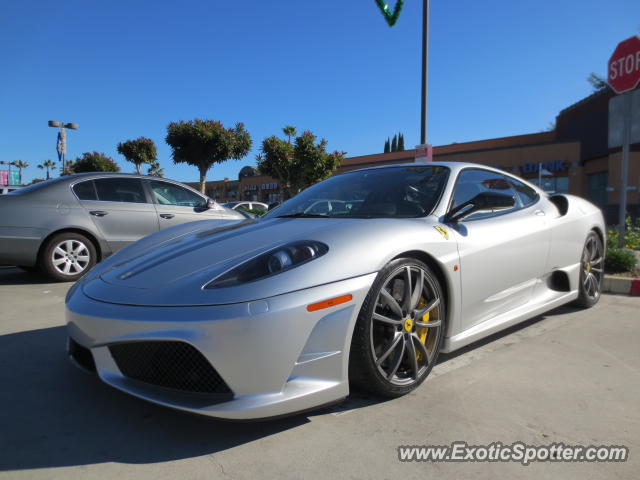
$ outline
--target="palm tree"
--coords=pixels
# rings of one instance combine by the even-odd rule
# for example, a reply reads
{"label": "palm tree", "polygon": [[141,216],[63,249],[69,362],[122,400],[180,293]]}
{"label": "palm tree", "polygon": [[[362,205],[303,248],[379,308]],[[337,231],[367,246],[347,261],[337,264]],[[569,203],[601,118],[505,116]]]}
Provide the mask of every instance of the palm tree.
{"label": "palm tree", "polygon": [[46,169],[46,180],[50,179],[50,169],[56,168],[56,164],[52,160],[48,159],[41,164],[36,166],[41,169]]}
{"label": "palm tree", "polygon": [[28,167],[28,163],[24,161],[20,160],[18,160],[11,163],[18,168],[19,172],[19,180],[21,185],[22,183],[22,169]]}
{"label": "palm tree", "polygon": [[148,170],[147,174],[152,176],[163,177],[164,175],[164,170],[160,165],[160,164],[157,160],[153,160],[155,161],[152,161]]}
{"label": "palm tree", "polygon": [[288,125],[283,128],[283,132],[288,138],[288,143],[291,144],[291,137],[296,135],[297,131],[296,127]]}

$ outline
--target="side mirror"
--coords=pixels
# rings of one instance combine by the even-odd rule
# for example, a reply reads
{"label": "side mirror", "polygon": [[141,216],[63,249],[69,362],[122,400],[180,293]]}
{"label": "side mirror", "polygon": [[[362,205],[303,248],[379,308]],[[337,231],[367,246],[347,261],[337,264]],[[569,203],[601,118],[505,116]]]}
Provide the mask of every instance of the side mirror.
{"label": "side mirror", "polygon": [[501,209],[511,208],[515,206],[515,200],[514,196],[502,193],[482,192],[474,197],[451,210],[445,217],[445,222],[456,222],[470,215],[479,211]]}
{"label": "side mirror", "polygon": [[207,198],[206,208],[209,209],[216,209],[217,207],[217,205],[215,201],[209,198],[208,200]]}

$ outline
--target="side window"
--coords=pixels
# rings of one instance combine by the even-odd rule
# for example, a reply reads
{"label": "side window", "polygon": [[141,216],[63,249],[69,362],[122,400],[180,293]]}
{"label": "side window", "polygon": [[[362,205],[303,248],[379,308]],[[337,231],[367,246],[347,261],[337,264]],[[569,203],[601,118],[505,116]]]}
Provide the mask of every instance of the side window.
{"label": "side window", "polygon": [[537,201],[538,195],[535,190],[521,182],[518,181],[510,177],[510,181],[519,197],[521,203],[523,207],[529,206]]}
{"label": "side window", "polygon": [[134,203],[146,203],[146,199],[141,181],[139,179],[127,178],[103,178],[94,180],[97,193],[98,199],[104,201]]}
{"label": "side window", "polygon": [[98,200],[93,180],[89,180],[87,181],[77,183],[72,187],[75,194],[79,200]]}
{"label": "side window", "polygon": [[149,182],[155,200],[158,204],[163,205],[183,206],[192,207],[203,207],[206,202],[202,197],[187,189],[170,183],[153,180]]}
{"label": "side window", "polygon": [[466,169],[460,173],[456,182],[451,209],[466,202],[483,192],[491,192],[510,195],[515,199],[515,206],[510,209],[501,209],[498,211],[479,211],[465,218],[468,220],[488,217],[496,213],[503,213],[510,210],[514,210],[522,207],[522,203],[519,196],[517,195],[508,178],[503,175],[498,173],[480,169]]}

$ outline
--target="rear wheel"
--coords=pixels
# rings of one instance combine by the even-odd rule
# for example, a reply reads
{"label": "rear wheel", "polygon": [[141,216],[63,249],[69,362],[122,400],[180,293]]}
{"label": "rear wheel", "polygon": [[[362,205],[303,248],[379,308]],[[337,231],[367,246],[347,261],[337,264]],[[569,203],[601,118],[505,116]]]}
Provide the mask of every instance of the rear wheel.
{"label": "rear wheel", "polygon": [[93,244],[88,238],[81,234],[73,232],[63,232],[52,237],[46,244],[42,252],[40,261],[42,270],[50,277],[58,281],[76,281],[87,272],[95,265],[97,258],[96,250]]}
{"label": "rear wheel", "polygon": [[575,303],[576,305],[587,308],[596,304],[600,298],[601,294],[604,265],[604,246],[598,234],[592,231],[588,236],[584,246],[581,258],[580,271],[579,292],[579,296]]}
{"label": "rear wheel", "polygon": [[439,282],[428,266],[419,260],[404,258],[393,261],[379,273],[361,309],[353,334],[349,370],[349,376],[352,384],[376,394],[389,397],[401,396],[415,389],[424,381],[435,364],[444,335],[445,319],[445,303]]}

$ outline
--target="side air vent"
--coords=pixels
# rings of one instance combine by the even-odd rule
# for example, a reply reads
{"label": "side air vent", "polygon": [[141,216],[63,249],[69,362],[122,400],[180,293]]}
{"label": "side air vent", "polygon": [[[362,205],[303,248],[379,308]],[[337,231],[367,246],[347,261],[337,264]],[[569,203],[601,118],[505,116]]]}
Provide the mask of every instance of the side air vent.
{"label": "side air vent", "polygon": [[557,194],[559,195],[553,195],[548,199],[555,205],[559,212],[560,216],[563,216],[567,214],[569,206],[569,202],[567,198],[563,195]]}
{"label": "side air vent", "polygon": [[569,278],[566,272],[558,270],[552,272],[548,279],[548,287],[552,290],[563,292],[569,292],[570,290]]}

